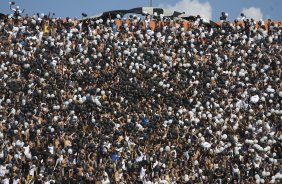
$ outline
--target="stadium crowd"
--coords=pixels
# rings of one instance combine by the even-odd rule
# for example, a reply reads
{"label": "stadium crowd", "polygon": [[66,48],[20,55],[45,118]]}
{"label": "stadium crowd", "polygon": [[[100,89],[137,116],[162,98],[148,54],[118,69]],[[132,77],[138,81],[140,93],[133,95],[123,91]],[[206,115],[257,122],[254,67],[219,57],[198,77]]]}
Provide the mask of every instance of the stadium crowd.
{"label": "stadium crowd", "polygon": [[226,24],[216,27],[206,24],[199,16],[185,31],[182,19],[169,20],[160,16],[156,21],[165,22],[152,31],[148,26],[142,27],[142,19],[132,15],[117,29],[114,20],[91,20],[79,22],[69,19],[65,21],[39,14],[32,16],[11,16],[0,21],[0,142],[0,178],[2,183],[65,183],[128,184],[132,183],[153,184],[204,183],[282,183],[282,77],[281,73],[282,49],[280,41],[281,28],[270,21],[267,30],[261,21],[257,28],[252,20],[244,19],[244,26],[237,24]]}

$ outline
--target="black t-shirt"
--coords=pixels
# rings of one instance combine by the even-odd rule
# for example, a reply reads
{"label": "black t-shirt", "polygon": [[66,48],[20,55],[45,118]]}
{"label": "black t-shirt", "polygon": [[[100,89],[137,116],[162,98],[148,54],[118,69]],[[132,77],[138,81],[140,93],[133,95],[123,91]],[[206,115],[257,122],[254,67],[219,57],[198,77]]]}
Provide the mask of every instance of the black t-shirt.
{"label": "black t-shirt", "polygon": [[225,172],[223,168],[218,168],[214,170],[214,178],[217,179],[221,179],[225,177]]}

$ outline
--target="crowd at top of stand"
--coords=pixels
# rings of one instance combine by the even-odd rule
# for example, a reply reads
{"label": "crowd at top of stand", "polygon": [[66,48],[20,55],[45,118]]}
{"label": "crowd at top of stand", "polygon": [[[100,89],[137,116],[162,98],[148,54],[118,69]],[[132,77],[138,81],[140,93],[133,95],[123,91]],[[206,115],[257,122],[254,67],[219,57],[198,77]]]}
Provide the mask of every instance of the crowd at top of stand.
{"label": "crowd at top of stand", "polygon": [[[127,184],[226,183],[282,183],[282,120],[281,27],[270,20],[266,22],[244,19],[242,24],[238,22],[227,23],[223,20],[221,25],[215,26],[206,23],[199,17],[188,23],[180,18],[171,20],[161,16],[140,18],[131,15],[128,19],[106,20],[97,20],[89,19],[82,21],[68,19],[65,21],[40,14],[32,16],[21,16],[19,9],[15,9],[15,14],[0,20],[0,179],[2,183],[66,183]],[[153,17],[156,21],[154,29],[149,24]]]}

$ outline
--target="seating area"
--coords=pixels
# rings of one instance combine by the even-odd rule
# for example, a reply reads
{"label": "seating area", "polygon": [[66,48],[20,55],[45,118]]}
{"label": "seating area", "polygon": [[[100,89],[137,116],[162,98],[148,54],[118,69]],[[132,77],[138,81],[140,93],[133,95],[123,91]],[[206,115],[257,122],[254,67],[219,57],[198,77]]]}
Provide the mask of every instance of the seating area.
{"label": "seating area", "polygon": [[180,18],[167,18],[157,14],[140,17],[132,15],[125,19],[121,16],[104,20],[99,18],[76,20],[69,18],[63,19],[41,14],[28,16],[15,15],[3,17],[0,21],[0,177],[1,183],[65,183],[128,184],[225,183],[282,183],[282,69],[281,23],[272,20],[260,21],[246,19],[236,22],[207,22],[199,16],[190,21]]}

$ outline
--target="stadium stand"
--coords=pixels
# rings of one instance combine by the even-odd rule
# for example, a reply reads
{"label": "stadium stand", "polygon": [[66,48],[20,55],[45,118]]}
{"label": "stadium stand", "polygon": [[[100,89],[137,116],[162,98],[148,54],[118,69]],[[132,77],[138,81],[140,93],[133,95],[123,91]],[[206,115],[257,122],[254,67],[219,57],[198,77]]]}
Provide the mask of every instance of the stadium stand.
{"label": "stadium stand", "polygon": [[49,15],[37,14],[31,16],[11,15],[1,15],[0,24],[0,177],[1,183],[68,183],[123,184],[230,183],[282,183],[282,122],[281,23],[272,20],[260,21],[245,19],[241,21],[228,22],[224,19],[219,22],[206,21],[199,16],[182,17],[176,12],[173,17],[153,12],[144,14],[144,9],[136,8],[144,16],[130,15],[126,20],[120,12],[105,13],[94,17],[77,20],[56,18]]}

